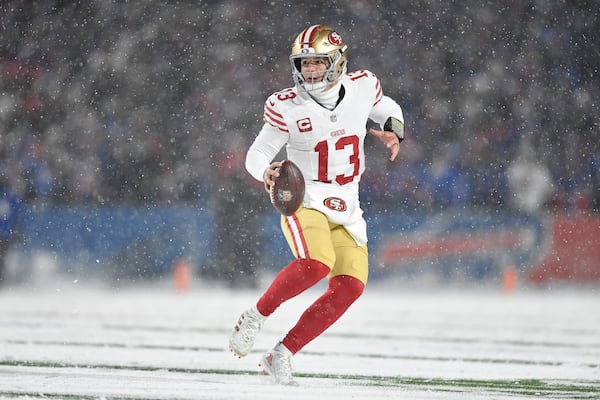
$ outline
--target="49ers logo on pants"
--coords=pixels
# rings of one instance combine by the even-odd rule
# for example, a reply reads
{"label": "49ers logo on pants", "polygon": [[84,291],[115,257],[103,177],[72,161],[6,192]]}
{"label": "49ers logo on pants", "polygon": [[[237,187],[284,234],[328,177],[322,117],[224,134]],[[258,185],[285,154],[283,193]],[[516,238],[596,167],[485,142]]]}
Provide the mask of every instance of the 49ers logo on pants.
{"label": "49ers logo on pants", "polygon": [[336,197],[328,197],[330,198],[326,198],[323,202],[326,207],[332,210],[342,212],[347,210],[347,206],[345,201],[343,199]]}

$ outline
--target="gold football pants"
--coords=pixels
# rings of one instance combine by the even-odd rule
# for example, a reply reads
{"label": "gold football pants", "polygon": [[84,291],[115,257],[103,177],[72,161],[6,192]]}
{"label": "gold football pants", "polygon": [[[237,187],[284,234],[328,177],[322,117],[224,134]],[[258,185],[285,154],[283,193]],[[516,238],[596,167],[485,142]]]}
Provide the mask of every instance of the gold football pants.
{"label": "gold football pants", "polygon": [[368,277],[368,249],[366,245],[360,247],[342,225],[334,224],[329,221],[324,214],[314,209],[301,207],[296,213],[289,217],[281,216],[281,227],[288,244],[296,258],[305,258],[317,260],[328,266],[331,270],[329,277],[340,275],[347,275],[357,278],[366,285]]}

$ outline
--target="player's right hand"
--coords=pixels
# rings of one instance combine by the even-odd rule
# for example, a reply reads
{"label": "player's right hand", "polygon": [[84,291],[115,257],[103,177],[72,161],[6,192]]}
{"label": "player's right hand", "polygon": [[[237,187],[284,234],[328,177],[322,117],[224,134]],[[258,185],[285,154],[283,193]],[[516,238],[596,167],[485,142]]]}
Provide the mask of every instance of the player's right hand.
{"label": "player's right hand", "polygon": [[270,188],[274,185],[276,178],[280,176],[277,170],[282,164],[282,162],[275,161],[270,164],[263,174],[263,180],[266,192],[270,192]]}

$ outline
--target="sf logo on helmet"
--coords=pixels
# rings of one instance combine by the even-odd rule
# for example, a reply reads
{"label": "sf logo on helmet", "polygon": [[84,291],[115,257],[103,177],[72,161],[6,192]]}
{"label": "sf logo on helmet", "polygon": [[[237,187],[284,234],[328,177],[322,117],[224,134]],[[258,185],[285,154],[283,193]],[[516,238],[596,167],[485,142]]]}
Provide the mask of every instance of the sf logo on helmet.
{"label": "sf logo on helmet", "polygon": [[340,45],[343,41],[341,35],[335,31],[332,31],[329,35],[329,41],[334,45]]}

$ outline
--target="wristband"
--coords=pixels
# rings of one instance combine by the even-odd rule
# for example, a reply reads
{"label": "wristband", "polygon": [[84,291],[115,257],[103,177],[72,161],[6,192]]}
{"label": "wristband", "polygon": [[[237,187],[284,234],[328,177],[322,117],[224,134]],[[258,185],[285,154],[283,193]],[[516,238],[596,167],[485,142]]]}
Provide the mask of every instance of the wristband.
{"label": "wristband", "polygon": [[384,130],[392,132],[398,137],[400,143],[404,138],[404,123],[401,121],[393,117],[389,117],[386,122],[384,126]]}

